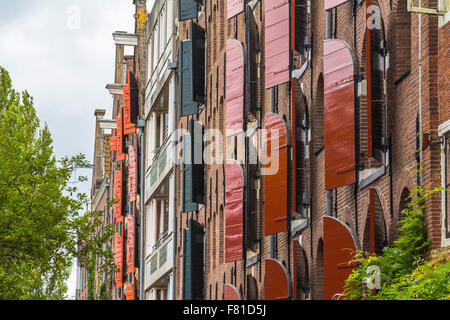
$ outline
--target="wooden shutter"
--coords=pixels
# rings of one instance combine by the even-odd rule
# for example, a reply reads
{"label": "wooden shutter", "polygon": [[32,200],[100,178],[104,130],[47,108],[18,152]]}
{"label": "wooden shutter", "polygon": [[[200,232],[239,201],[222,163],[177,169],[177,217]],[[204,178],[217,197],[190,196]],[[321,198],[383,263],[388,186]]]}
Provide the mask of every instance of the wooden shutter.
{"label": "wooden shutter", "polygon": [[257,26],[254,15],[253,10],[247,10],[246,12],[247,20],[246,29],[247,27],[246,34],[248,44],[247,55],[247,61],[246,86],[246,90],[249,94],[245,95],[246,103],[246,112],[250,112],[255,115],[257,111],[258,81],[258,67],[257,54],[260,50],[260,47],[258,37],[258,31]]}
{"label": "wooden shutter", "polygon": [[134,273],[136,269],[135,268],[135,222],[134,215],[132,214],[128,214],[127,217],[127,249],[126,253],[127,261],[127,273]]}
{"label": "wooden shutter", "polygon": [[[278,156],[278,169],[276,173],[271,175],[267,174],[264,175],[264,229],[265,235],[269,235],[287,231],[287,217],[288,169],[288,142],[287,127],[284,121],[278,114],[268,113],[265,117],[265,122],[264,127],[267,133],[267,140],[264,145],[268,159],[266,159],[267,164],[264,166],[264,170],[269,169],[273,164]],[[272,145],[276,146],[278,143],[278,147],[273,150],[273,154],[271,154]]]}
{"label": "wooden shutter", "polygon": [[123,86],[123,96],[124,118],[124,134],[126,135],[131,134],[136,132],[136,126],[138,118],[139,113],[138,88],[136,79],[133,73],[129,70],[127,78],[129,83]]}
{"label": "wooden shutter", "polygon": [[190,39],[192,42],[192,77],[193,101],[204,104],[206,103],[206,54],[205,50],[206,40],[206,34],[204,29],[197,24],[191,21],[190,26]]}
{"label": "wooden shutter", "polygon": [[181,100],[180,107],[181,105],[180,116],[186,116],[196,114],[198,113],[198,103],[193,100],[193,81],[192,83],[193,75],[193,45],[192,40],[186,40],[181,42],[180,41],[181,61]]}
{"label": "wooden shutter", "polygon": [[227,3],[227,19],[230,19],[235,16],[244,11],[244,0],[228,0]]}
{"label": "wooden shutter", "polygon": [[324,0],[324,9],[325,11],[331,9],[348,1],[350,0]]}
{"label": "wooden shutter", "polygon": [[115,287],[118,288],[122,288],[123,286],[123,237],[122,233],[123,223],[123,217],[118,217],[120,218],[116,218],[116,225],[117,232],[115,235],[115,243],[114,247],[115,257],[115,266],[117,267],[117,271],[115,273]]}
{"label": "wooden shutter", "polygon": [[204,233],[202,225],[194,220],[189,220],[189,228],[185,229],[183,235],[183,292],[182,290],[183,300],[203,300],[204,258]]}
{"label": "wooden shutter", "polygon": [[357,240],[350,228],[335,218],[331,217],[323,217],[323,240],[324,290],[324,299],[327,300],[337,299],[337,294],[342,294],[346,279],[347,279],[356,265],[354,262],[350,263],[350,261],[354,260],[354,254],[359,247]]}
{"label": "wooden shutter", "polygon": [[122,216],[122,177],[123,179],[122,172],[122,165],[120,165],[120,170],[114,172],[114,198],[119,201],[118,202],[114,204],[114,211],[116,219]]}
{"label": "wooden shutter", "polygon": [[245,183],[243,170],[240,164],[234,160],[227,160],[226,169],[226,186],[225,209],[225,261],[229,262],[241,260],[243,257],[243,236],[244,230],[243,226],[244,218],[244,183]]}
{"label": "wooden shutter", "polygon": [[223,300],[234,301],[242,300],[242,298],[238,289],[234,286],[230,284],[226,284],[223,288],[224,292],[224,296]]}
{"label": "wooden shutter", "polygon": [[196,0],[178,0],[178,20],[181,21],[185,21],[191,19],[193,19],[198,17],[198,4]]}
{"label": "wooden shutter", "polygon": [[135,151],[133,146],[129,146],[128,153],[128,163],[129,161],[128,170],[128,198],[129,202],[135,202],[137,198],[137,160]]}
{"label": "wooden shutter", "polygon": [[324,112],[325,146],[325,175],[326,189],[331,190],[343,186],[355,183],[356,179],[355,170],[355,94],[354,76],[356,71],[356,65],[353,53],[348,45],[344,41],[338,40],[326,40],[324,43]]}
{"label": "wooden shutter", "polygon": [[235,39],[227,40],[226,63],[226,136],[228,137],[234,135],[243,131],[244,119],[244,86],[245,84],[244,49],[241,43]]}
{"label": "wooden shutter", "polygon": [[285,83],[290,81],[290,11],[289,0],[267,0],[265,3],[265,88],[268,89],[280,84]]}
{"label": "wooden shutter", "polygon": [[117,128],[116,126],[117,134],[117,155],[116,160],[119,161],[125,160],[124,147],[123,125],[123,115],[124,115],[123,111],[123,107],[119,108],[119,113],[116,119]]}
{"label": "wooden shutter", "polygon": [[205,185],[204,181],[205,179],[204,162],[203,155],[204,151],[203,144],[203,129],[202,125],[198,122],[191,119],[189,128],[191,140],[192,170],[192,194],[191,198],[193,203],[200,204],[205,204]]}
{"label": "wooden shutter", "polygon": [[265,262],[264,289],[264,300],[289,300],[292,296],[292,281],[288,271],[284,265],[279,261],[275,259],[266,259]]}
{"label": "wooden shutter", "polygon": [[183,136],[182,147],[183,162],[182,167],[183,168],[182,175],[183,180],[182,183],[183,200],[182,205],[182,211],[186,213],[189,212],[195,211],[198,209],[198,205],[194,202],[193,195],[194,197],[193,184],[194,167],[193,156],[194,158],[193,150],[194,144],[191,138],[191,134],[190,133]]}

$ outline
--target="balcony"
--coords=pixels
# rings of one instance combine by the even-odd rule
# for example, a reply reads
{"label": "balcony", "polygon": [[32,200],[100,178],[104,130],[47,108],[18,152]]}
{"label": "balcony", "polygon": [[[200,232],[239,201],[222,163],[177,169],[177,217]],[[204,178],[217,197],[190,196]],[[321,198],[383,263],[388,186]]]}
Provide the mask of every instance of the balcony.
{"label": "balcony", "polygon": [[167,234],[159,240],[157,244],[152,248],[153,250],[152,254],[146,259],[145,270],[145,288],[146,290],[157,282],[172,269],[173,265],[173,261],[172,257],[173,249],[172,232],[171,234]]}
{"label": "balcony", "polygon": [[155,194],[159,189],[159,188],[169,175],[172,171],[173,167],[171,159],[172,159],[172,151],[173,143],[172,138],[173,132],[165,141],[158,151],[153,160],[151,167],[147,171],[145,182],[145,201],[146,203],[153,198]]}

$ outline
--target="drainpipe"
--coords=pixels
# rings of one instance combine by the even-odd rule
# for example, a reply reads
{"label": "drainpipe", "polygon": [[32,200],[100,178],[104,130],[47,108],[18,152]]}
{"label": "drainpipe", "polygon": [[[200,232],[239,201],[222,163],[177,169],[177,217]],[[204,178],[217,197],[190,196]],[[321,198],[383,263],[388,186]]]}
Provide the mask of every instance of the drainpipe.
{"label": "drainpipe", "polygon": [[[418,24],[419,32],[419,51],[418,55],[419,59],[419,67],[418,65],[419,77],[418,81],[419,89],[419,132],[419,156],[420,162],[419,166],[423,171],[423,135],[422,112],[422,33],[422,14],[419,14],[418,19],[419,17],[419,26]],[[420,185],[423,185],[423,172],[419,172],[419,177]],[[419,0],[419,7],[422,7],[422,0]]]}
{"label": "drainpipe", "polygon": [[[359,181],[360,161],[359,153],[360,151],[360,138],[359,121],[360,115],[359,111],[358,94],[358,86],[359,76],[355,69],[354,76],[354,101],[355,123],[355,175],[354,198],[354,212],[355,228],[356,236],[359,237],[358,210],[358,185]],[[357,51],[357,32],[356,28],[357,20],[357,0],[353,0],[353,28],[354,46],[354,50]],[[369,139],[369,152],[371,157],[371,143],[372,139],[370,134]],[[368,90],[369,92],[369,83],[367,83]],[[369,95],[366,96],[369,102]],[[368,33],[370,37],[370,30]],[[370,47],[368,51],[370,52]],[[367,71],[370,73],[370,70]]]}
{"label": "drainpipe", "polygon": [[[272,87],[270,90],[270,112],[275,113],[276,109],[275,104],[276,106],[275,99],[275,87]],[[276,239],[276,235],[274,234],[272,235],[270,235],[270,258],[275,258],[275,251]]]}
{"label": "drainpipe", "polygon": [[144,156],[145,152],[144,145],[144,136],[145,120],[141,119],[142,120],[138,120],[138,127],[140,131],[140,192],[140,243],[139,260],[140,264],[139,269],[139,300],[144,300],[143,294],[144,290],[143,278],[144,262],[144,238],[143,234],[144,226],[144,203],[145,199],[144,186],[145,185],[144,178]]}

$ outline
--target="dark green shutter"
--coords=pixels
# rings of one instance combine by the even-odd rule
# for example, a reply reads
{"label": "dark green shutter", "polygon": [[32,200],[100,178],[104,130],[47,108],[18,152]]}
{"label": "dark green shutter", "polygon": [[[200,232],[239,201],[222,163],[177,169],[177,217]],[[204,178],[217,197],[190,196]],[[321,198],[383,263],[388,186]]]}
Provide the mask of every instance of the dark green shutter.
{"label": "dark green shutter", "polygon": [[205,56],[206,38],[206,34],[204,29],[197,24],[192,21],[190,23],[190,38],[192,42],[192,46],[193,58],[192,62],[193,70],[192,74],[193,78],[192,77],[193,100],[199,103],[206,104],[206,60]]}
{"label": "dark green shutter", "polygon": [[130,86],[130,122],[134,124],[137,124],[139,115],[139,91],[137,81],[135,76],[131,71],[130,74],[130,79],[128,79],[128,82]]}
{"label": "dark green shutter", "polygon": [[204,272],[204,230],[201,224],[194,220],[189,220],[189,228],[185,229],[183,233],[183,277],[182,300],[203,300]]}
{"label": "dark green shutter", "polygon": [[181,51],[181,91],[181,102],[180,104],[181,108],[180,112],[180,116],[186,116],[196,114],[198,113],[198,103],[193,100],[193,56],[193,45],[191,40],[185,40],[180,43]]}
{"label": "dark green shutter", "polygon": [[183,194],[182,211],[185,213],[194,211],[198,210],[197,204],[193,202],[193,165],[192,156],[193,158],[192,149],[192,144],[191,139],[189,134],[186,134],[183,138],[183,175],[182,188]]}
{"label": "dark green shutter", "polygon": [[183,277],[182,300],[192,300],[192,288],[191,265],[191,234],[190,229],[184,229],[183,232]]}
{"label": "dark green shutter", "polygon": [[198,16],[198,5],[196,0],[178,0],[178,20],[181,21],[185,21],[191,19],[197,18]]}

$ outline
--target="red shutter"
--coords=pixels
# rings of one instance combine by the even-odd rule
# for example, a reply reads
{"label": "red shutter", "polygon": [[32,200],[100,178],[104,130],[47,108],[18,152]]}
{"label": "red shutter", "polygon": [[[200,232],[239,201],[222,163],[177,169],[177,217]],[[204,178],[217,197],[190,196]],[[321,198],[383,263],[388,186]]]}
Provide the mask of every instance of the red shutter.
{"label": "red shutter", "polygon": [[118,147],[117,149],[117,136],[113,136],[112,138],[111,136],[111,140],[110,151],[112,152],[117,151]]}
{"label": "red shutter", "polygon": [[[115,264],[117,268],[117,270],[115,274],[115,287],[120,289],[123,285],[123,239],[121,235],[117,233],[115,235]],[[116,223],[117,223],[119,227],[117,228],[121,228],[121,224],[123,223],[123,217],[116,219]]]}
{"label": "red shutter", "polygon": [[243,170],[236,160],[228,160],[226,166],[225,178],[226,180],[226,192],[225,215],[225,258],[226,262],[229,262],[241,260],[243,256],[243,216],[244,178]]}
{"label": "red shutter", "polygon": [[333,217],[323,217],[323,244],[324,284],[324,299],[329,300],[338,299],[343,290],[346,280],[356,265],[354,262],[350,263],[354,258],[354,254],[358,247],[357,241],[349,227]]}
{"label": "red shutter", "polygon": [[223,288],[224,292],[224,296],[223,300],[233,300],[235,301],[242,300],[242,298],[238,290],[235,286],[228,284],[223,286],[225,287]]}
{"label": "red shutter", "polygon": [[[264,227],[265,235],[269,235],[287,231],[287,211],[288,173],[287,169],[288,163],[288,152],[287,129],[286,124],[280,116],[269,112],[265,117],[265,129],[267,133],[267,141],[264,146],[266,150],[267,155],[266,163],[264,167],[264,171],[268,170],[274,164],[278,157],[278,169],[275,174],[269,175],[266,171],[264,177]],[[278,143],[278,147],[271,153],[272,145],[276,146]]]}
{"label": "red shutter", "polygon": [[324,10],[328,10],[333,8],[339,5],[348,1],[350,0],[325,0],[324,6]]}
{"label": "red shutter", "polygon": [[265,88],[268,89],[280,84],[288,82],[290,79],[290,28],[290,11],[289,0],[267,0],[265,3]]}
{"label": "red shutter", "polygon": [[354,103],[355,97],[354,88],[355,60],[352,52],[349,46],[344,42],[340,40],[326,40],[324,43],[324,115],[325,137],[325,171],[326,189],[329,190],[339,187],[355,183],[356,179],[355,172],[355,107]]}
{"label": "red shutter", "polygon": [[244,0],[228,0],[227,3],[227,18],[229,19],[244,11]]}
{"label": "red shutter", "polygon": [[124,286],[124,290],[125,300],[136,300],[135,289],[135,279],[136,278],[132,277],[132,283],[126,282]]}
{"label": "red shutter", "polygon": [[123,120],[124,132],[125,135],[131,134],[136,132],[136,114],[138,106],[138,100],[137,85],[136,80],[133,74],[129,70],[127,79],[129,84],[123,85],[123,98],[124,116]]}
{"label": "red shutter", "polygon": [[136,154],[134,148],[135,147],[129,146],[128,157],[129,164],[128,169],[128,186],[129,202],[135,202],[137,199],[137,192],[136,188],[137,182],[137,163]]}
{"label": "red shutter", "polygon": [[226,136],[228,137],[234,135],[243,131],[244,117],[244,83],[245,79],[244,56],[244,49],[241,43],[234,39],[227,40],[226,63]]}
{"label": "red shutter", "polygon": [[123,107],[121,107],[119,111],[119,115],[116,117],[117,129],[117,155],[116,160],[120,161],[125,159],[125,155],[123,152],[123,116],[124,112],[123,111]]}
{"label": "red shutter", "polygon": [[280,261],[273,259],[266,259],[265,262],[264,290],[264,300],[289,300],[292,296],[292,282],[289,273],[284,265]]}
{"label": "red shutter", "polygon": [[135,223],[134,218],[132,214],[128,214],[127,219],[127,250],[126,254],[127,260],[127,273],[131,273],[135,272]]}
{"label": "red shutter", "polygon": [[120,171],[115,171],[114,176],[114,198],[119,201],[118,202],[114,204],[114,211],[116,219],[122,216],[122,164],[120,167]]}

